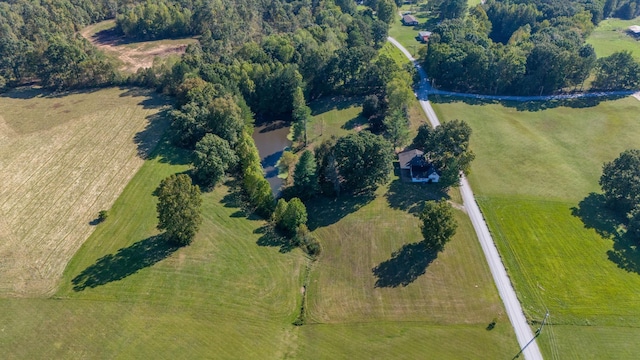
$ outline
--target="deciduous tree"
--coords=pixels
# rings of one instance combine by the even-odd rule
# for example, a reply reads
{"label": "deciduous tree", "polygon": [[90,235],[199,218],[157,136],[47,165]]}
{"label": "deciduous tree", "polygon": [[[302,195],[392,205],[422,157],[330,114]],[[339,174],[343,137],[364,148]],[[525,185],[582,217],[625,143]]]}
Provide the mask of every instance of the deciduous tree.
{"label": "deciduous tree", "polygon": [[607,200],[613,207],[625,214],[629,212],[640,205],[640,150],[636,149],[630,149],[621,153],[618,158],[610,162],[604,164],[600,184]]}
{"label": "deciduous tree", "polygon": [[215,186],[222,178],[227,170],[235,165],[238,159],[235,153],[230,147],[227,141],[214,134],[206,134],[196,145],[194,155],[194,173],[197,179],[203,184],[207,186]]}
{"label": "deciduous tree", "polygon": [[189,245],[192,241],[197,232],[202,221],[201,212],[201,193],[198,185],[193,185],[190,177],[185,174],[174,175],[174,174],[162,181],[156,192],[158,199],[157,209],[159,222],[157,226],[159,230],[166,230],[165,235],[167,239],[181,246]]}
{"label": "deciduous tree", "polygon": [[392,169],[393,153],[392,145],[382,137],[366,131],[361,132],[343,137],[337,140],[334,151],[338,172],[343,180],[344,188],[349,190],[358,191],[368,189],[375,189],[379,185],[384,183],[389,180],[389,175]]}
{"label": "deciduous tree", "polygon": [[442,200],[438,201],[425,201],[424,208],[420,216],[422,223],[421,228],[425,244],[432,249],[438,251],[443,250],[445,244],[450,241],[457,229],[457,224],[454,218],[452,207],[448,202]]}

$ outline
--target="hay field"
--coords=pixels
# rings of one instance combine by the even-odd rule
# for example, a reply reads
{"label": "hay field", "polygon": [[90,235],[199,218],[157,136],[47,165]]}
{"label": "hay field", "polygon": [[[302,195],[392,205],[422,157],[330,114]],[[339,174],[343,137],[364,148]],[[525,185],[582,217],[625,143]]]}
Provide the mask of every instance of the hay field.
{"label": "hay field", "polygon": [[109,208],[141,165],[146,154],[154,145],[165,127],[165,121],[157,115],[163,104],[162,99],[153,97],[145,91],[112,88],[91,92],[68,94],[47,94],[35,89],[23,89],[10,92],[0,98],[0,200],[0,296],[40,296],[52,293],[67,263],[93,230],[98,211]]}

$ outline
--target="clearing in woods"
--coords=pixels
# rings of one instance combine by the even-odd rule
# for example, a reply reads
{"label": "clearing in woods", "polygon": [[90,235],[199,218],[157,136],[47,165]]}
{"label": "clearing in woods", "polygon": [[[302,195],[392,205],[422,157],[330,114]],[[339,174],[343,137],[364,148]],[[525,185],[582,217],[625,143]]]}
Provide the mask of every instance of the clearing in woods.
{"label": "clearing in woods", "polygon": [[115,24],[115,20],[107,20],[87,27],[80,32],[83,37],[90,41],[93,45],[118,59],[122,63],[120,70],[134,73],[139,69],[152,67],[156,58],[165,59],[173,55],[178,56],[184,53],[188,44],[194,43],[198,40],[192,38],[170,39],[152,41],[132,42],[116,34],[113,30]]}
{"label": "clearing in woods", "polygon": [[66,94],[49,94],[36,89],[27,88],[8,92],[0,97],[0,175],[0,244],[0,296],[40,296],[52,293],[67,263],[93,230],[98,211],[109,208],[138,169],[165,129],[166,123],[159,114],[165,101],[144,90],[114,88],[82,93]]}

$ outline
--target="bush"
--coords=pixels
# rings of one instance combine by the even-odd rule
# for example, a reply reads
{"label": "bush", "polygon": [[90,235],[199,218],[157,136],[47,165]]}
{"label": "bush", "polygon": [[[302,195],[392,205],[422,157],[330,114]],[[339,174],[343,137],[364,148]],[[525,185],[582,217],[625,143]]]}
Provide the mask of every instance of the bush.
{"label": "bush", "polygon": [[106,210],[100,210],[98,214],[98,222],[104,222],[108,217],[108,211]]}

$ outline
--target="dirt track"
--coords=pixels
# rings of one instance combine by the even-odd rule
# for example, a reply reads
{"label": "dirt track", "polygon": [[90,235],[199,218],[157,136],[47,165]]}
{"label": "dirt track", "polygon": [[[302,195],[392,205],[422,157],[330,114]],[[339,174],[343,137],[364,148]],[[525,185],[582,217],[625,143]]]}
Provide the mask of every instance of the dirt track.
{"label": "dirt track", "polygon": [[119,70],[134,73],[141,68],[150,68],[153,64],[155,58],[166,58],[167,56],[175,54],[180,55],[184,53],[188,44],[194,42],[194,39],[183,39],[141,42],[127,42],[125,38],[118,36],[112,31],[108,29],[96,32],[95,29],[105,25],[113,20],[108,21],[92,25],[82,30],[80,34],[88,40],[99,49],[118,58],[123,64]]}

